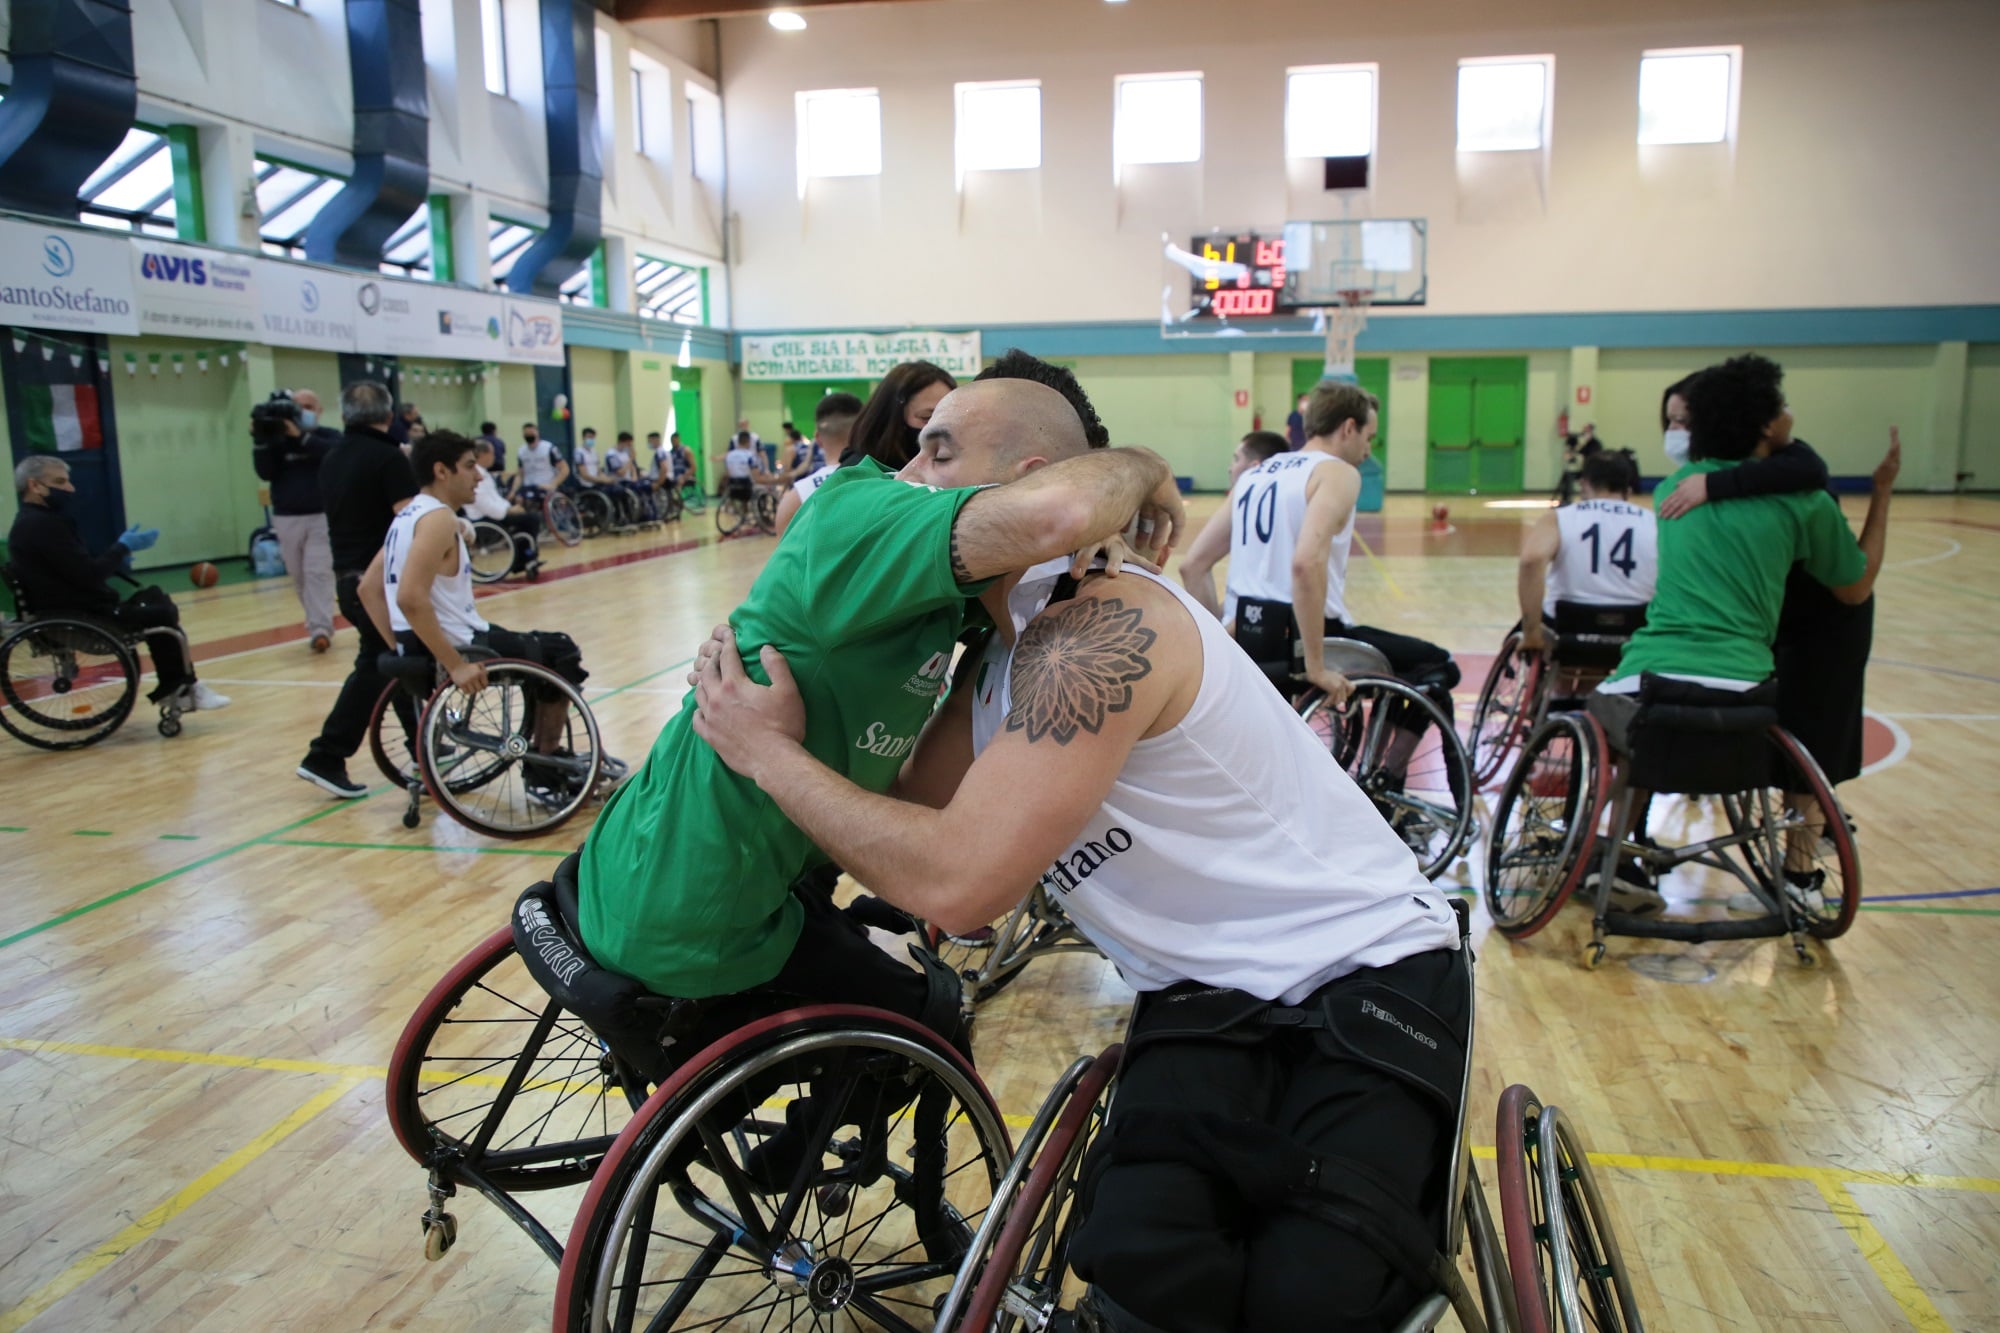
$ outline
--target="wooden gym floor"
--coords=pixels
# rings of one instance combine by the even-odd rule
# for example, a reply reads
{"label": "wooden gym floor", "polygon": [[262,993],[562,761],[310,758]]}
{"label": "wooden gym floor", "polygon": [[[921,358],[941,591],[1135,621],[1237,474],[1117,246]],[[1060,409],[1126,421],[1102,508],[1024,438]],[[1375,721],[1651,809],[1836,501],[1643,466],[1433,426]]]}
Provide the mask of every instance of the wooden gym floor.
{"label": "wooden gym floor", "polygon": [[[143,706],[112,739],[79,754],[45,754],[0,737],[0,839],[10,887],[0,899],[0,1333],[17,1329],[546,1328],[556,1274],[520,1233],[477,1196],[459,1197],[460,1243],[437,1264],[422,1258],[423,1176],[392,1141],[382,1113],[382,1069],[408,1012],[446,967],[504,920],[516,891],[582,837],[583,821],[542,842],[497,845],[435,816],[405,832],[398,792],[335,804],[290,774],[346,669],[347,633],[326,658],[309,654],[283,580],[182,594],[203,677],[236,701],[163,741]],[[1909,496],[1897,500],[1869,683],[1877,765],[1841,793],[1859,824],[1868,899],[1853,931],[1805,971],[1778,940],[1689,947],[1621,939],[1598,974],[1576,965],[1587,922],[1574,913],[1521,946],[1479,929],[1480,1019],[1472,1137],[1489,1146],[1498,1091],[1521,1080],[1580,1120],[1614,1210],[1654,1329],[2000,1329],[2000,841],[1992,830],[2000,756],[2000,501]],[[585,647],[595,708],[613,751],[637,761],[681,698],[685,661],[756,575],[769,539],[718,542],[704,514],[673,530],[554,551],[550,576],[484,601],[487,616],[518,628],[565,628]],[[1438,639],[1466,664],[1462,718],[1513,612],[1513,549],[1532,511],[1454,499],[1451,532],[1433,533],[1425,500],[1400,497],[1363,525],[1352,596],[1362,619]],[[1029,1115],[1063,1064],[1118,1037],[1130,994],[1098,959],[1044,959],[984,1012],[977,1040],[984,1072],[1009,1118]],[[570,1214],[559,1200],[544,1213],[562,1235]]]}

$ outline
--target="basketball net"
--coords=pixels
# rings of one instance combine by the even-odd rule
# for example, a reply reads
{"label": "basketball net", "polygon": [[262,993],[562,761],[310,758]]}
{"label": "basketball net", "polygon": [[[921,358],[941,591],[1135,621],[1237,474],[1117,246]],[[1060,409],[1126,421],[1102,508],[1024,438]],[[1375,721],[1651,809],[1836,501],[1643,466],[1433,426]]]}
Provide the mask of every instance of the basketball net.
{"label": "basketball net", "polygon": [[1355,382],[1357,378],[1355,349],[1359,334],[1366,326],[1369,307],[1374,293],[1372,288],[1344,288],[1339,290],[1340,305],[1324,309],[1326,328],[1325,378]]}

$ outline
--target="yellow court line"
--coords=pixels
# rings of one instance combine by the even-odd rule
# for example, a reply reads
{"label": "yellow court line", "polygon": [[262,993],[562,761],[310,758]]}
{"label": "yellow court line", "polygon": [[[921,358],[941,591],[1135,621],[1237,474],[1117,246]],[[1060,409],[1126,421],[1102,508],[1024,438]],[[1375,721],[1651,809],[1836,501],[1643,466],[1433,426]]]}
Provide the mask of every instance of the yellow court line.
{"label": "yellow court line", "polygon": [[[1589,1162],[1600,1168],[1802,1180],[1833,1185],[1874,1185],[1981,1192],[2000,1194],[2000,1178],[1670,1156],[1591,1152]],[[346,1079],[379,1080],[386,1078],[386,1067],[187,1051],[0,1037],[0,1049],[285,1072],[314,1073]],[[440,1073],[436,1079],[498,1087],[504,1082],[504,1075],[454,1076]],[[1034,1118],[1027,1115],[1003,1115],[1004,1122],[1011,1128],[1027,1128]],[[1496,1153],[1492,1147],[1474,1146],[1473,1155],[1490,1161]]]}
{"label": "yellow court line", "polygon": [[1882,1283],[1917,1333],[1951,1333],[1950,1326],[1844,1184],[1820,1180],[1818,1187],[1834,1216],[1855,1243]]}
{"label": "yellow court line", "polygon": [[133,1222],[101,1247],[31,1294],[23,1303],[0,1315],[0,1333],[15,1333],[248,1165],[334,1104],[363,1080],[349,1077],[320,1092],[263,1133],[168,1199]]}
{"label": "yellow court line", "polygon": [[1404,593],[1364,538],[1357,530],[1353,535],[1354,541],[1360,545],[1371,565],[1382,578],[1390,590],[1398,600],[1407,600]]}

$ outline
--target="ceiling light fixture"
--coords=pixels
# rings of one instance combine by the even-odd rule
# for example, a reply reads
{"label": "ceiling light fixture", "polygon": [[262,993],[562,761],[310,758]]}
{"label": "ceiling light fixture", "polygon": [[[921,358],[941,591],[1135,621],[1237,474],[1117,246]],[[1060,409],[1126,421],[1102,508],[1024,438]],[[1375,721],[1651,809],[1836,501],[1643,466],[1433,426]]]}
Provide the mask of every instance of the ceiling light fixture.
{"label": "ceiling light fixture", "polygon": [[802,31],[808,26],[804,17],[791,11],[778,10],[770,13],[768,20],[773,28],[783,31]]}

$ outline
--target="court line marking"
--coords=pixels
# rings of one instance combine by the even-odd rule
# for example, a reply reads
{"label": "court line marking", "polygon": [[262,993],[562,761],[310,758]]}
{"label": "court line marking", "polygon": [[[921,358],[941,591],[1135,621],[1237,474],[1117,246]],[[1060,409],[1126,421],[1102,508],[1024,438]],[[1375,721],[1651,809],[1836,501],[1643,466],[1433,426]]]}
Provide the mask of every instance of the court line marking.
{"label": "court line marking", "polygon": [[1878,713],[1873,715],[1886,722],[1893,720],[1995,721],[2000,721],[2000,713]]}
{"label": "court line marking", "polygon": [[[1591,1151],[1591,1164],[1613,1169],[1823,1181],[1840,1184],[1878,1185],[2000,1194],[2000,1178],[1762,1162]],[[167,1049],[142,1048],[26,1038],[0,1037],[0,1050],[302,1073],[316,1073],[347,1079],[386,1079],[386,1067]],[[1011,1115],[1002,1117],[1013,1128],[1027,1127],[1032,1116]],[[1473,1155],[1491,1160],[1494,1148],[1474,1146]],[[491,1078],[496,1085],[504,1080],[496,1075]]]}
{"label": "court line marking", "polygon": [[458,846],[440,846],[428,844],[378,843],[272,837],[266,840],[267,845],[277,846],[352,850],[423,851],[445,854],[499,855],[541,857],[563,857],[571,854],[570,850],[541,848]]}
{"label": "court line marking", "polygon": [[1821,1180],[1814,1182],[1835,1218],[1847,1233],[1917,1333],[1951,1333],[1951,1327],[1856,1199],[1844,1184]]}
{"label": "court line marking", "polygon": [[1371,565],[1398,600],[1407,600],[1402,590],[1377,556],[1373,549],[1357,528],[1353,535],[1354,539],[1362,548]]}
{"label": "court line marking", "polygon": [[1872,764],[1866,765],[1858,776],[1868,776],[1893,766],[1902,761],[1909,753],[1912,747],[1908,733],[1898,722],[1864,709],[1864,717],[1874,717],[1892,735],[1892,747],[1890,752]]}
{"label": "court line marking", "polygon": [[320,1092],[159,1205],[142,1215],[97,1249],[30,1294],[25,1301],[0,1316],[0,1333],[14,1333],[48,1310],[250,1164],[333,1105],[363,1081],[357,1078],[345,1078]]}
{"label": "court line marking", "polygon": [[1956,540],[1939,536],[1935,539],[1947,542],[1948,549],[1928,556],[1907,560],[1885,562],[1882,567],[1883,571],[1931,564],[1952,558],[1963,552],[1962,544]]}
{"label": "court line marking", "polygon": [[1890,895],[1880,896],[1871,900],[1880,903],[1937,899],[1947,899],[1984,896],[2000,894],[2000,887],[1972,889],[1946,890],[1922,893]]}
{"label": "court line marking", "polygon": [[1989,683],[2000,684],[2000,677],[1969,672],[1922,663],[1915,663],[1893,659],[1873,658],[1871,664],[1898,667],[1947,675]]}

